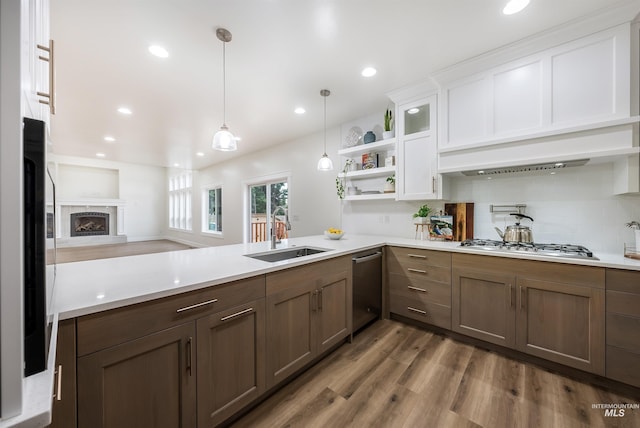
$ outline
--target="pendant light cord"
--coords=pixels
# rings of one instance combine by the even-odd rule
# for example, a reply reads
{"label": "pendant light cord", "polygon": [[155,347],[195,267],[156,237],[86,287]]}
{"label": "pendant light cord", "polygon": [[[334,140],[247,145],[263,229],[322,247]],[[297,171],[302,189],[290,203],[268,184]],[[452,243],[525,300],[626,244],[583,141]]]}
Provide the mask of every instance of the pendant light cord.
{"label": "pendant light cord", "polygon": [[326,117],[326,96],[324,96],[324,153],[326,156],[326,129],[327,127],[326,122],[327,124]]}
{"label": "pendant light cord", "polygon": [[223,126],[227,127],[226,126],[226,42],[223,41]]}

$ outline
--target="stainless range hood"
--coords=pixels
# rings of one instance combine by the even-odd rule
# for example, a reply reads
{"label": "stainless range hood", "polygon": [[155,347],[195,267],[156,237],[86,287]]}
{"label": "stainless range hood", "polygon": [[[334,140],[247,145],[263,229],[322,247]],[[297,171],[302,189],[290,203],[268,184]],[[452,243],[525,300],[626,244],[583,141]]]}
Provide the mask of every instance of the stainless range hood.
{"label": "stainless range hood", "polygon": [[469,176],[486,176],[506,174],[525,172],[531,172],[561,169],[569,167],[583,166],[591,159],[581,159],[576,160],[557,162],[550,162],[508,167],[479,169],[467,171],[462,171],[462,174]]}

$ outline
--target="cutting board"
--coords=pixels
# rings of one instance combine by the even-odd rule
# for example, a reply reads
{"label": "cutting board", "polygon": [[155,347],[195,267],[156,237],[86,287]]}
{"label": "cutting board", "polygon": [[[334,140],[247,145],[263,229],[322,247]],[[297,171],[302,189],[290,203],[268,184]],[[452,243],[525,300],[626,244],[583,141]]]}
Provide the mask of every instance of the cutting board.
{"label": "cutting board", "polygon": [[445,203],[445,213],[453,216],[453,221],[454,225],[453,230],[453,241],[462,241],[466,239],[473,239],[474,211],[474,203]]}

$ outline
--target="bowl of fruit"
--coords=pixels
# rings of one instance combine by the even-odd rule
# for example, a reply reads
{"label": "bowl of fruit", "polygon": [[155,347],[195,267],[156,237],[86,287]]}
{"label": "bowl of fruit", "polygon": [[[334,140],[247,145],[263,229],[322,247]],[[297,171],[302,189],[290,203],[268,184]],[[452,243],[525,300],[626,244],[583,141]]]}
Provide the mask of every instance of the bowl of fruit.
{"label": "bowl of fruit", "polygon": [[340,229],[332,228],[330,228],[324,232],[325,236],[333,240],[338,240],[342,238],[344,234],[344,232]]}

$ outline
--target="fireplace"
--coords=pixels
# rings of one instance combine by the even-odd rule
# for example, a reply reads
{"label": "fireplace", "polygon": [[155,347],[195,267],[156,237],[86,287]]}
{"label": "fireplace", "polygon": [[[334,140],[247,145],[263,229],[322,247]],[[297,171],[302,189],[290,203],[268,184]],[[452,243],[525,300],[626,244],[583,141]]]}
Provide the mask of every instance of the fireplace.
{"label": "fireplace", "polygon": [[90,236],[109,235],[109,213],[95,212],[80,212],[70,214],[70,237],[83,236]]}

